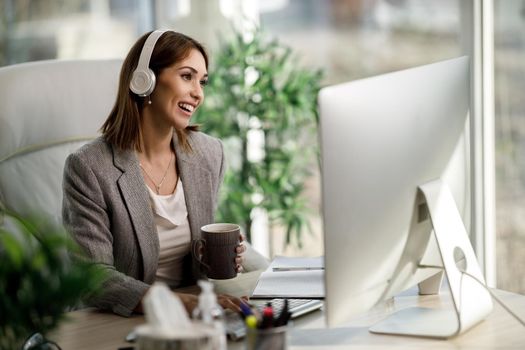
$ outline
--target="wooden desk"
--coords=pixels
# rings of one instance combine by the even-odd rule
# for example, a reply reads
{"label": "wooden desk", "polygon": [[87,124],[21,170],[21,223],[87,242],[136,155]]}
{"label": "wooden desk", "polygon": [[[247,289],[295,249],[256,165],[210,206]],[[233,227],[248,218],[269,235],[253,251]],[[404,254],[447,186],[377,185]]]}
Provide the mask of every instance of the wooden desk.
{"label": "wooden desk", "polygon": [[[144,317],[140,315],[135,315],[129,318],[122,317],[109,313],[99,311],[95,309],[85,309],[68,313],[68,318],[55,333],[49,336],[48,338],[57,342],[63,350],[116,350],[120,348],[130,347],[132,344],[125,342],[125,337],[132,329],[141,324],[145,323]],[[254,271],[241,274],[236,278],[225,281],[214,281],[215,289],[218,293],[234,295],[239,297],[252,294],[260,274],[263,271]],[[193,287],[178,289],[178,291],[188,293],[197,293],[199,288]],[[241,349],[242,341],[236,344]]]}
{"label": "wooden desk", "polygon": [[[496,304],[494,310],[488,318],[464,334],[447,341],[408,337],[377,335],[368,332],[368,327],[392,312],[411,306],[446,307],[451,303],[449,297],[445,292],[438,296],[417,296],[414,288],[384,303],[342,327],[330,329],[325,329],[323,311],[318,311],[296,320],[289,334],[289,349],[295,350],[340,349],[506,349],[525,349],[525,328],[507,313],[503,308]],[[136,326],[144,322],[144,318],[140,316],[124,318],[111,314],[103,313],[90,309],[70,312],[69,318],[50,339],[55,340],[65,350],[114,350],[131,345],[124,341],[126,334]],[[495,291],[498,296],[515,312],[523,319],[525,316],[525,296],[502,291]],[[231,342],[228,349],[243,349],[243,342]]]}
{"label": "wooden desk", "polygon": [[[298,321],[290,334],[291,349],[311,350],[318,349],[426,349],[525,349],[525,328],[502,308],[499,304],[495,303],[493,312],[482,322],[465,333],[448,341],[422,338],[381,335],[373,334],[368,332],[368,327],[383,319],[388,315],[403,308],[415,306],[434,307],[451,307],[451,301],[448,293],[432,296],[419,296],[415,288],[401,294],[371,310],[365,314],[354,319],[347,325],[332,329],[324,328],[324,319],[321,312],[317,317],[309,315]],[[525,296],[503,291],[495,290],[496,295],[509,307],[523,319],[525,315]]]}

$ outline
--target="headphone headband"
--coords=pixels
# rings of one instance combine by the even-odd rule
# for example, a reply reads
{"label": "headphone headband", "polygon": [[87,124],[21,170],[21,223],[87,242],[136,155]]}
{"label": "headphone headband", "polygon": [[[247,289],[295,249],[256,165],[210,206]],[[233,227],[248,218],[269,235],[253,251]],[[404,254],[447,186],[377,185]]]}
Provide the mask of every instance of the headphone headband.
{"label": "headphone headband", "polygon": [[149,64],[151,57],[153,51],[156,43],[162,34],[166,32],[166,30],[155,30],[150,34],[145,42],[141,52],[138,64],[136,70],[144,70],[149,69]]}
{"label": "headphone headband", "polygon": [[137,67],[133,73],[130,85],[130,90],[134,93],[142,97],[150,95],[154,89],[155,85],[155,76],[149,67],[150,59],[156,43],[162,34],[168,30],[155,30],[147,38],[141,51]]}

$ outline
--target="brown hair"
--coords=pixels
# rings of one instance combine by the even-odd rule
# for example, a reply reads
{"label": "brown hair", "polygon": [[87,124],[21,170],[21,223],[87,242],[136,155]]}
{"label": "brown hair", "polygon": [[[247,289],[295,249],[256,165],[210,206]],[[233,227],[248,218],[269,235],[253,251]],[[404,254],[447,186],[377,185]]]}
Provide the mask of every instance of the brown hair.
{"label": "brown hair", "polygon": [[[135,95],[129,88],[132,75],[138,64],[139,57],[145,42],[151,32],[148,32],[138,39],[129,52],[123,63],[120,74],[118,91],[115,103],[109,115],[101,128],[101,132],[107,141],[121,149],[128,149],[141,150],[141,111],[145,102],[145,98]],[[208,68],[208,56],[203,46],[195,40],[183,34],[172,31],[167,31],[161,35],[156,44],[150,59],[149,68],[158,76],[162,70],[188,57],[192,49],[197,49],[204,57],[206,68]],[[190,125],[184,130],[175,130],[181,145],[185,150],[192,150],[186,138],[189,132],[198,130],[198,125]]]}

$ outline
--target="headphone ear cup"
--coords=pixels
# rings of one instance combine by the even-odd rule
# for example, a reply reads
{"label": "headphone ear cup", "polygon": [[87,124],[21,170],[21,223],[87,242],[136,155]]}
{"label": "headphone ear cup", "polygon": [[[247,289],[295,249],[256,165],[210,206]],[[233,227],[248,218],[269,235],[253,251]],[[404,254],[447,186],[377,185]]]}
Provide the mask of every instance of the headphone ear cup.
{"label": "headphone ear cup", "polygon": [[149,96],[153,91],[155,87],[156,79],[154,72],[149,68],[145,70],[143,69],[134,71],[130,83],[130,90],[137,95],[143,97]]}

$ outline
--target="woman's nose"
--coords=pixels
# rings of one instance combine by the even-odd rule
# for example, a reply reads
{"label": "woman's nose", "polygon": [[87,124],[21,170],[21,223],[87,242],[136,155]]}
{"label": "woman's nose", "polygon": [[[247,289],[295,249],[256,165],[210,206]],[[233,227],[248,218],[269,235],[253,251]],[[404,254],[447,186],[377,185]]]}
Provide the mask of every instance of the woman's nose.
{"label": "woman's nose", "polygon": [[203,88],[200,83],[201,82],[197,82],[196,85],[195,83],[191,92],[191,96],[199,101],[199,102],[202,101],[202,100],[204,96]]}

